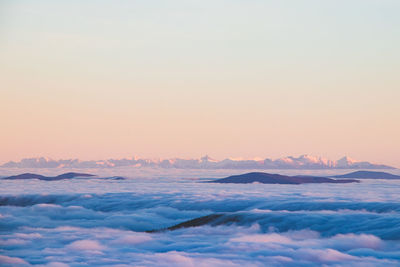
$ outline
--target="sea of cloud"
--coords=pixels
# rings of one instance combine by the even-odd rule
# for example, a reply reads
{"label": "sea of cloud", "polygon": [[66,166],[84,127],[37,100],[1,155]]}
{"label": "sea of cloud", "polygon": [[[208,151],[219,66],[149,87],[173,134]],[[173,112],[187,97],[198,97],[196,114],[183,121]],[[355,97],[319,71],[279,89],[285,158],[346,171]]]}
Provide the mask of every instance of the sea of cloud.
{"label": "sea of cloud", "polygon": [[[80,179],[48,182],[36,180],[0,180],[0,266],[225,266],[400,266],[400,200],[398,196],[400,181],[378,180],[364,180],[360,183],[348,184],[308,184],[298,185],[226,184],[204,183],[202,179],[194,179],[195,175],[167,174],[147,178],[131,177],[125,180],[91,179]],[[196,227],[180,228],[171,231],[166,228],[204,216],[213,214],[217,216],[200,224]],[[220,177],[222,173],[208,173],[206,177]]]}

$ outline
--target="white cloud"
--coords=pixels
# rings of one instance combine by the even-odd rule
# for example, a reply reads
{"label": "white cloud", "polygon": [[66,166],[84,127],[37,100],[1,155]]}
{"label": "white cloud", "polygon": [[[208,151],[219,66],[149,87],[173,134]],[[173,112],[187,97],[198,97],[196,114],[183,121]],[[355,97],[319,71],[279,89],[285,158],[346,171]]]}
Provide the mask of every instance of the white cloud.
{"label": "white cloud", "polygon": [[[398,223],[400,219],[400,205],[398,198],[399,181],[366,181],[359,184],[341,186],[320,184],[307,186],[261,185],[218,185],[193,181],[188,179],[158,178],[149,180],[97,181],[90,180],[74,181],[63,181],[51,183],[41,181],[19,182],[0,182],[0,219],[1,261],[11,260],[39,266],[74,266],[84,263],[91,266],[111,265],[120,266],[252,266],[308,266],[313,265],[398,266],[400,255],[400,234]],[[162,229],[210,214],[219,214],[220,216],[197,227],[182,228],[177,230],[148,233],[143,231]]]}
{"label": "white cloud", "polygon": [[69,250],[78,251],[99,251],[107,249],[98,242],[99,241],[91,240],[79,240],[73,242],[65,247]]}
{"label": "white cloud", "polygon": [[27,265],[28,263],[22,259],[14,257],[4,256],[6,255],[0,255],[0,262],[1,264],[18,265]]}

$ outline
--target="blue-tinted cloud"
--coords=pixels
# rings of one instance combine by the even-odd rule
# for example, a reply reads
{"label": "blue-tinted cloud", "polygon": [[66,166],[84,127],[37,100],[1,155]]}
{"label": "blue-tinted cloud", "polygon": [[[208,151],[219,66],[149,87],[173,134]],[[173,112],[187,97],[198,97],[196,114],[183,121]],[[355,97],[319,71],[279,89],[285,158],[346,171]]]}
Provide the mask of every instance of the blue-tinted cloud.
{"label": "blue-tinted cloud", "polygon": [[[69,180],[51,185],[55,188],[64,186],[66,192],[47,194],[40,189],[40,184],[46,188],[46,182],[40,181],[30,182],[30,186],[38,189],[36,194],[0,194],[0,265],[71,266],[86,264],[94,266],[130,266],[134,265],[163,266],[316,266],[324,265],[381,266],[395,266],[400,264],[400,226],[400,203],[394,198],[398,182],[369,182],[341,187],[321,185],[303,186],[260,185],[252,184],[243,186],[206,184],[193,181],[144,183],[121,181],[94,182],[88,180],[80,182],[80,193],[70,192]],[[171,231],[165,229],[209,214],[219,214],[195,227],[181,228]],[[121,188],[130,186],[120,192],[107,193],[104,184],[116,189],[116,182]],[[162,230],[149,233],[148,230]]]}

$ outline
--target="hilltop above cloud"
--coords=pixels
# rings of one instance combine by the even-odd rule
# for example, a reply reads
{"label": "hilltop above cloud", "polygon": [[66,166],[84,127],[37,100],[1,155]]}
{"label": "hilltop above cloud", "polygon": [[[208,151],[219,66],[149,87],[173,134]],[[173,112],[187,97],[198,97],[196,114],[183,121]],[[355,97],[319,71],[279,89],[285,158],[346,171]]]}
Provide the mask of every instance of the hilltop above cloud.
{"label": "hilltop above cloud", "polygon": [[60,180],[69,179],[80,177],[82,178],[86,177],[92,177],[96,175],[81,173],[68,172],[70,173],[65,173],[57,176],[51,177],[30,173],[26,173],[18,175],[15,175],[3,178],[3,179],[8,180],[20,180],[35,179],[49,181],[56,181]]}
{"label": "hilltop above cloud", "polygon": [[352,179],[333,179],[325,177],[309,176],[289,176],[285,175],[275,174],[260,172],[253,172],[244,174],[236,175],[225,178],[209,181],[212,183],[228,183],[243,184],[252,183],[256,182],[266,184],[294,184],[317,183],[346,183],[359,182],[358,180]]}
{"label": "hilltop above cloud", "polygon": [[393,167],[385,165],[372,163],[364,161],[358,161],[345,157],[335,161],[319,157],[315,157],[307,155],[302,155],[298,157],[290,156],[273,160],[271,159],[226,159],[218,161],[206,156],[199,159],[184,159],[176,158],[172,159],[156,160],[135,158],[113,159],[93,161],[82,161],[77,159],[57,160],[42,157],[38,158],[29,158],[23,159],[18,162],[10,161],[0,166],[4,168],[104,168],[127,167],[146,167],[165,168],[188,169],[394,169]]}

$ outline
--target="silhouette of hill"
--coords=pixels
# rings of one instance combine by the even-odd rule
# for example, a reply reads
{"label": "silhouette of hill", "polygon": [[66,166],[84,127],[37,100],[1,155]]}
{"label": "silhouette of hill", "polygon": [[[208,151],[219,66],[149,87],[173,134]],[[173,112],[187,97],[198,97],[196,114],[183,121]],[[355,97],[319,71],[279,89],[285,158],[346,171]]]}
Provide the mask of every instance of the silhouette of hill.
{"label": "silhouette of hill", "polygon": [[273,174],[260,172],[254,172],[238,175],[236,175],[208,182],[217,183],[236,183],[241,184],[250,183],[254,183],[256,182],[266,184],[293,184],[316,183],[346,183],[359,182],[358,180],[350,179],[341,179],[337,180],[332,178],[311,176],[289,176],[277,174]]}
{"label": "silhouette of hill", "polygon": [[349,178],[368,179],[400,179],[400,176],[398,175],[391,174],[386,172],[366,171],[358,171],[354,172],[342,175],[331,176],[331,177],[338,178]]}
{"label": "silhouette of hill", "polygon": [[3,178],[4,179],[13,180],[32,179],[36,179],[50,181],[54,181],[66,179],[70,179],[78,177],[91,177],[96,175],[81,173],[68,172],[70,173],[66,173],[53,177],[49,177],[41,175],[30,173],[26,173],[18,175],[11,176]]}

